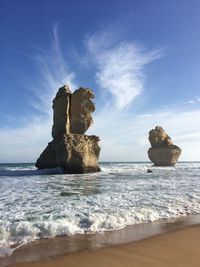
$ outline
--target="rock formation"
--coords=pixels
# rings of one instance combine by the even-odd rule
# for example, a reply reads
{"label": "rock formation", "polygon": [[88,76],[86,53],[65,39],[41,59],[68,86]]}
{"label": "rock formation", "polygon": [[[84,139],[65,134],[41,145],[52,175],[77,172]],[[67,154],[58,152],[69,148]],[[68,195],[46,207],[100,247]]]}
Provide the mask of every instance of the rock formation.
{"label": "rock formation", "polygon": [[65,173],[74,173],[95,172],[100,170],[98,163],[100,148],[98,144],[100,138],[94,135],[90,136],[84,134],[92,123],[92,118],[91,113],[95,111],[95,105],[91,100],[94,96],[93,92],[88,88],[80,88],[73,93],[71,93],[69,87],[65,85],[59,89],[53,101],[53,111],[54,109],[53,120],[52,135],[53,139],[39,157],[35,165],[39,169],[60,167],[63,168]]}
{"label": "rock formation", "polygon": [[154,163],[154,166],[174,166],[178,160],[179,157],[181,153],[181,149],[177,146],[173,144],[171,139],[166,133],[162,127],[158,126],[156,126],[154,130],[153,128],[149,133],[149,139],[151,146],[148,151],[148,155],[150,160]]}
{"label": "rock formation", "polygon": [[70,108],[71,96],[71,92],[68,86],[64,86],[60,88],[59,89],[56,95],[56,96],[53,101],[53,111],[54,109],[53,118],[52,136],[54,139],[58,139],[62,138],[63,134],[70,134]]}
{"label": "rock formation", "polygon": [[79,88],[79,90],[77,90],[72,94],[71,101],[71,133],[73,133],[84,134],[93,122],[92,118],[91,113],[95,111],[95,107],[93,101],[92,103],[91,98],[95,98],[93,93],[90,89],[86,88]]}

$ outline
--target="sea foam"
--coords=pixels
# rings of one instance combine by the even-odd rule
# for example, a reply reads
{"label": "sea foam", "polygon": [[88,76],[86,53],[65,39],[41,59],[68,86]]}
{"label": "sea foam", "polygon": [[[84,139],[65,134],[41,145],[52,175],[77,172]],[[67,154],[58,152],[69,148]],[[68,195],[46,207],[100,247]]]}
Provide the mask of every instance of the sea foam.
{"label": "sea foam", "polygon": [[[125,226],[147,222],[176,218],[187,215],[200,213],[200,163],[186,163],[178,164],[177,167],[163,167],[159,168],[151,167],[151,164],[127,163],[101,163],[101,172],[81,175],[68,175],[55,173],[63,170],[45,170],[41,173],[34,169],[33,165],[0,166],[0,174],[6,171],[13,174],[0,176],[0,256],[10,255],[17,247],[37,239],[46,238],[51,238],[57,236],[81,234],[114,230],[124,228]],[[27,172],[27,175],[15,175],[14,172]],[[147,168],[151,168],[152,173],[147,173]],[[28,175],[31,171],[33,175]]]}

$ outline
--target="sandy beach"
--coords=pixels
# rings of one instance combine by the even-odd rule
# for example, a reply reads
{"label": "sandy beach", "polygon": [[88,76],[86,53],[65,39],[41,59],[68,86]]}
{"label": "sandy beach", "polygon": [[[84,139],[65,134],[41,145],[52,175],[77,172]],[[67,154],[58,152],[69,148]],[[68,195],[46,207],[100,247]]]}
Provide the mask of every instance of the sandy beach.
{"label": "sandy beach", "polygon": [[92,251],[86,251],[68,254],[63,256],[56,257],[47,261],[43,261],[28,263],[22,263],[11,265],[13,267],[55,267],[53,266],[62,267],[75,267],[80,266],[85,267],[102,266],[120,267],[124,266],[131,267],[135,266],[140,267],[156,266],[163,267],[170,266],[179,267],[177,266],[186,267],[193,267],[200,266],[200,225],[195,225],[181,229],[155,236],[139,241],[126,244],[113,246]]}

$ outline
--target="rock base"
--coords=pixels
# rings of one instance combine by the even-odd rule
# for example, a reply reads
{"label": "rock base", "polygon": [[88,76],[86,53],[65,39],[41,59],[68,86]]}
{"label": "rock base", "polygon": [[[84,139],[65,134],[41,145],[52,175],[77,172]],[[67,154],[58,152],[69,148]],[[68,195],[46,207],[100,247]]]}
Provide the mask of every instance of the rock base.
{"label": "rock base", "polygon": [[99,140],[99,137],[92,135],[92,136],[76,134],[68,134],[63,136],[63,138],[58,140],[55,139],[49,143],[45,150],[42,153],[38,159],[35,165],[38,169],[54,168],[59,167],[63,168],[65,173],[80,173],[97,172],[101,170],[98,164],[98,160],[100,151],[100,148],[98,144]]}
{"label": "rock base", "polygon": [[169,146],[168,146],[160,148],[150,148],[148,151],[148,156],[150,160],[154,163],[154,166],[173,166],[176,164],[181,153],[181,149],[177,146],[173,145]]}

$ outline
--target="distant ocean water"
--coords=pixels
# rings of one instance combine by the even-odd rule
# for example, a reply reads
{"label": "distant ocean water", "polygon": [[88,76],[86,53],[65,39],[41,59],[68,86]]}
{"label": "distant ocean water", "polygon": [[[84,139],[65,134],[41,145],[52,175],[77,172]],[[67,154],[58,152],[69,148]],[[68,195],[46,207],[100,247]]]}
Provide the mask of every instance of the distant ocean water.
{"label": "distant ocean water", "polygon": [[[186,163],[180,163],[175,167],[154,167],[149,163],[101,163],[101,172],[97,173],[74,175],[69,175],[63,174],[61,169],[42,170],[38,172],[33,164],[0,164],[0,256],[6,256],[12,253],[15,248],[37,239],[48,238],[65,235],[70,236],[76,234],[81,234],[114,230],[123,228],[128,225],[132,225],[152,221],[177,218],[181,216],[196,214],[200,214],[200,163],[190,162]],[[147,173],[148,168],[152,169],[154,173]]]}

